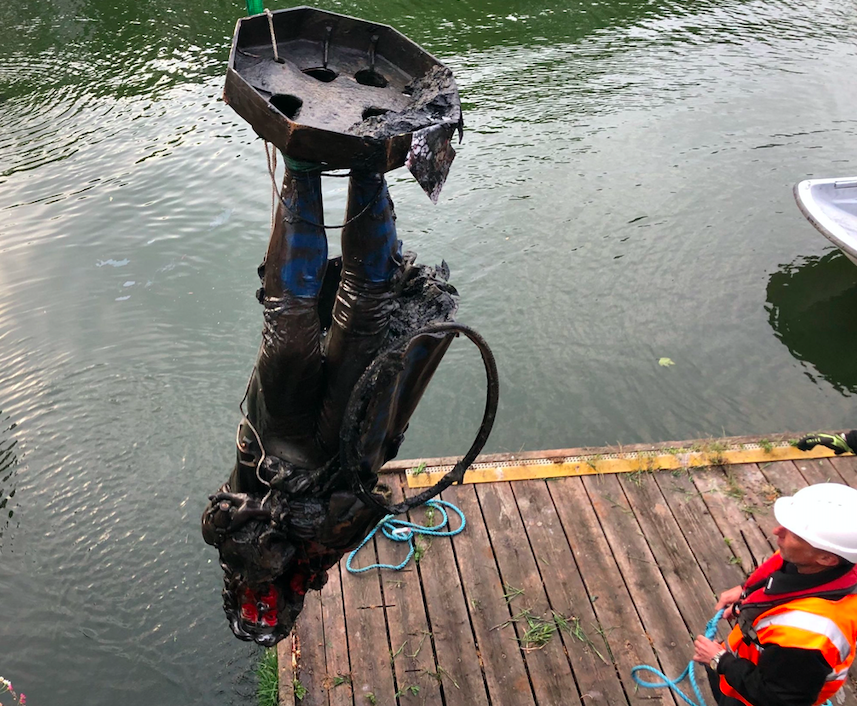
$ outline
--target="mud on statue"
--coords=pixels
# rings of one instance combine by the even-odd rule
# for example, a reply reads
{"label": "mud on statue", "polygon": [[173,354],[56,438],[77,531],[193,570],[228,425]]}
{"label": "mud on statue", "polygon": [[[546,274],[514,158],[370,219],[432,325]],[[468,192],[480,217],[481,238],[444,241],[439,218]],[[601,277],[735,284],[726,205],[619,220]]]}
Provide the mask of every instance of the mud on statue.
{"label": "mud on statue", "polygon": [[[329,259],[323,216],[321,163],[296,160],[281,140],[286,163],[269,245],[259,273],[263,285],[257,294],[264,318],[260,350],[241,407],[243,417],[237,431],[236,463],[227,482],[211,498],[201,520],[204,540],[218,549],[224,574],[223,606],[235,636],[269,646],[288,635],[302,608],[306,592],[323,588],[329,570],[387,514],[399,514],[426,501],[462,477],[487,440],[496,410],[498,391],[495,362],[486,344],[474,331],[453,321],[458,301],[445,263],[433,268],[418,264],[397,238],[394,210],[382,171],[391,167],[362,157],[351,161],[346,215],[341,237],[342,258]],[[397,505],[390,506],[377,478],[380,467],[397,454],[410,418],[452,339],[462,333],[479,347],[488,380],[485,410],[478,436],[465,456],[437,485]],[[454,153],[447,143],[455,125],[436,117],[416,122],[408,162],[418,179],[431,175],[430,196],[436,197]],[[447,160],[438,177],[437,156]],[[254,47],[253,57],[263,56],[262,48]],[[373,63],[378,37],[372,36]],[[336,53],[325,43],[325,57]],[[335,33],[325,29],[325,42]]]}

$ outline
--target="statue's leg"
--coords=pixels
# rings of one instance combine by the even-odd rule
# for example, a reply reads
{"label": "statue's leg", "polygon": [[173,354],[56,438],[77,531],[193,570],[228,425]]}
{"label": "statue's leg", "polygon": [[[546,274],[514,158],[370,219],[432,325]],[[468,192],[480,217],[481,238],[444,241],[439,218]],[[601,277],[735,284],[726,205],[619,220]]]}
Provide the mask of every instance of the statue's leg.
{"label": "statue's leg", "polygon": [[392,284],[394,276],[401,266],[401,249],[396,233],[394,209],[382,174],[353,171],[350,179],[347,212],[348,223],[342,231],[342,275],[333,310],[332,321],[325,343],[325,388],[319,422],[319,444],[330,454],[338,452],[342,417],[355,383],[378,352],[386,333],[393,304]]}
{"label": "statue's leg", "polygon": [[264,326],[255,379],[250,383],[249,416],[264,440],[266,452],[305,468],[312,468],[324,462],[314,442],[322,378],[321,334],[318,311],[318,301],[327,262],[327,239],[322,227],[323,213],[320,172],[299,172],[286,169],[272,234],[264,263],[262,298],[264,309]]}

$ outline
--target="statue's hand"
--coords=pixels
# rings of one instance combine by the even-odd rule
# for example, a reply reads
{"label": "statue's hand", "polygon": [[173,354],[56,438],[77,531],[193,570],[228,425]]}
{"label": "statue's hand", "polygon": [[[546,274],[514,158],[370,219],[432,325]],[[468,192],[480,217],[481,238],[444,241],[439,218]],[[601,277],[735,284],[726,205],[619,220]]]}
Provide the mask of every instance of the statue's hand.
{"label": "statue's hand", "polygon": [[228,528],[234,530],[254,519],[267,520],[271,518],[270,511],[261,507],[258,499],[243,493],[236,493],[220,492],[211,497],[212,505],[216,505],[217,513],[228,514]]}
{"label": "statue's hand", "polygon": [[226,535],[235,531],[248,522],[255,519],[266,521],[272,518],[269,510],[261,507],[258,499],[242,493],[220,492],[209,497],[210,502],[203,514],[202,523],[203,539],[209,544],[218,546]]}

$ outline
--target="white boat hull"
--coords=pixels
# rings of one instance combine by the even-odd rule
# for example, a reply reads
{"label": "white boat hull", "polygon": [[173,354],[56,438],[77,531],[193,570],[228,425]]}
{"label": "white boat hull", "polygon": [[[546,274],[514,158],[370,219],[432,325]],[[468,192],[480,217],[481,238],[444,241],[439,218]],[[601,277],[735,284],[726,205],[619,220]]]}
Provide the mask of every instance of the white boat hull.
{"label": "white boat hull", "polygon": [[794,194],[799,207],[808,220],[846,255],[857,266],[857,177],[828,178],[800,181],[794,188]]}

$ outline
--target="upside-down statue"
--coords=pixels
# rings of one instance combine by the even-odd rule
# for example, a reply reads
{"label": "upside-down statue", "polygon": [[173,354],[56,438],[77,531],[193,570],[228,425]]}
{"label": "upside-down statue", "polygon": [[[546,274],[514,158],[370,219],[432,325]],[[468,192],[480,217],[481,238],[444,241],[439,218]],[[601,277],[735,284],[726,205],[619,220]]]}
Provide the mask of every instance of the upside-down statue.
{"label": "upside-down statue", "polygon": [[[225,94],[226,100],[285,156],[285,175],[276,189],[276,212],[267,251],[258,272],[262,284],[256,295],[263,308],[262,342],[242,403],[236,442],[236,462],[229,478],[211,498],[201,520],[204,540],[218,549],[224,574],[224,608],[235,636],[269,646],[288,635],[309,591],[322,589],[329,570],[386,515],[405,512],[459,480],[485,443],[497,408],[497,370],[489,348],[477,333],[453,321],[458,301],[445,263],[434,267],[416,264],[414,253],[403,252],[383,172],[405,163],[435,201],[454,155],[449,139],[462,125],[457,89],[449,71],[389,27],[306,8],[246,17],[238,23]],[[461,333],[478,345],[488,378],[488,393],[480,433],[461,461],[437,485],[395,506],[378,483],[378,469],[397,454],[410,418],[451,341]],[[340,257],[329,259],[321,190],[323,172],[348,168],[349,188]]]}

